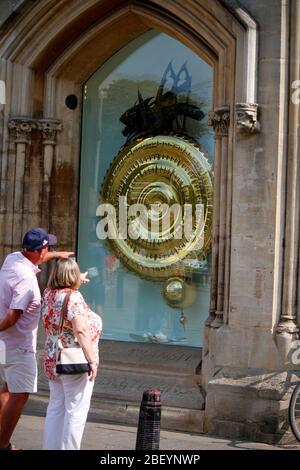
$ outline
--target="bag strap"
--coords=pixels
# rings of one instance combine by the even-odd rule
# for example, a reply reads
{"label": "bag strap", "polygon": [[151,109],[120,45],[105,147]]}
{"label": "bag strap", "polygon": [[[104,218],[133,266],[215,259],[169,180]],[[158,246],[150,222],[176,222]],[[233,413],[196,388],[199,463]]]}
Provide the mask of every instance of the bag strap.
{"label": "bag strap", "polygon": [[63,304],[61,311],[60,320],[58,331],[58,338],[63,330],[64,320],[67,315],[67,305],[70,297],[73,291],[70,289],[66,294],[64,299]]}

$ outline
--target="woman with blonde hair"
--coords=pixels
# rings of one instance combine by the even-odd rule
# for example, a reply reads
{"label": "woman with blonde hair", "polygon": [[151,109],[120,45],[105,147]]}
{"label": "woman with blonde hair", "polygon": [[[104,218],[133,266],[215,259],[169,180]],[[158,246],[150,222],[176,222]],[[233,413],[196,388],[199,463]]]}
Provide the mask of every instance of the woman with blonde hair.
{"label": "woman with blonde hair", "polygon": [[[79,450],[88,412],[95,379],[97,374],[98,358],[98,344],[102,328],[102,320],[97,314],[91,311],[78,290],[81,283],[81,274],[77,264],[72,258],[57,261],[50,275],[47,288],[44,292],[42,303],[42,316],[46,335],[44,357],[44,371],[49,380],[50,395],[45,424],[43,450]],[[71,375],[57,374],[56,369],[56,356],[58,335],[63,347],[72,347],[79,343],[89,364],[89,372]],[[62,308],[67,294],[69,297],[61,333],[59,333],[59,329]]]}

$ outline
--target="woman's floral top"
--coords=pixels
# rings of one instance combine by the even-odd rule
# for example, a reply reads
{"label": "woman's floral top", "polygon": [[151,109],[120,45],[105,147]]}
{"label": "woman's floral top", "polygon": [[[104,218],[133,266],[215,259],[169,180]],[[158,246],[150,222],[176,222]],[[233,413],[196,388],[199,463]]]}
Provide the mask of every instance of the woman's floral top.
{"label": "woman's floral top", "polygon": [[[65,296],[69,289],[51,289],[47,288],[44,292],[42,302],[42,315],[46,336],[44,354],[44,370],[46,375],[50,380],[54,380],[57,376],[56,371],[56,350],[59,324],[60,322],[60,316]],[[79,291],[75,290],[70,295],[67,307],[67,318],[65,318],[62,332],[60,338],[64,347],[71,347],[77,344],[72,327],[72,321],[75,315],[85,315],[90,329],[91,339],[95,353],[95,357],[98,363],[98,344],[102,329],[102,319],[88,307]]]}

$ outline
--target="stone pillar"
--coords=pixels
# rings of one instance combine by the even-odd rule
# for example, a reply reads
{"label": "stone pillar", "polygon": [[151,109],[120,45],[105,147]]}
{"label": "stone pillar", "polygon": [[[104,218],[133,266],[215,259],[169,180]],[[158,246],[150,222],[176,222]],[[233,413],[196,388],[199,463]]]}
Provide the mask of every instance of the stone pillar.
{"label": "stone pillar", "polygon": [[[217,293],[218,271],[218,262],[219,240],[219,226],[220,204],[220,189],[221,157],[221,134],[216,132],[215,133],[215,148],[214,163],[213,167],[214,173],[213,177],[214,179],[213,202],[213,213],[212,236],[212,260],[211,288],[210,309],[209,316],[204,324],[209,327],[215,319],[215,314],[217,307]],[[210,113],[209,118],[209,124],[213,126],[214,120],[214,113]]]}
{"label": "stone pillar", "polygon": [[32,119],[20,117],[16,117],[9,120],[8,127],[12,134],[16,145],[16,151],[15,174],[14,182],[13,211],[12,238],[12,246],[19,246],[22,239],[23,202],[24,188],[24,184],[25,162],[27,145],[30,144],[32,130],[36,128],[36,124]]}
{"label": "stone pillar", "polygon": [[213,229],[212,266],[212,289],[210,313],[209,317],[205,324],[214,328],[220,327],[223,322],[224,300],[224,285],[225,263],[226,241],[226,219],[227,177],[228,153],[228,134],[230,118],[229,107],[221,107],[210,113],[209,114],[209,124],[214,128],[216,141],[215,150],[214,175]]}
{"label": "stone pillar", "polygon": [[50,229],[49,225],[50,219],[50,201],[51,181],[51,177],[54,159],[56,142],[57,132],[62,130],[63,126],[61,121],[53,119],[40,119],[37,124],[42,134],[43,152],[44,171],[43,174],[43,189],[42,212],[42,225],[46,230]]}
{"label": "stone pillar", "polygon": [[228,134],[230,119],[229,107],[220,107],[209,113],[209,125],[213,127],[215,134],[214,178],[213,210],[212,247],[212,272],[211,291],[210,312],[205,324],[201,373],[203,390],[205,391],[208,383],[214,372],[215,366],[216,334],[217,330],[223,323],[224,293],[226,250],[229,239],[226,235],[227,231],[226,225],[227,221],[226,211],[228,206],[227,201],[228,192],[227,181],[228,151]]}
{"label": "stone pillar", "polygon": [[[293,341],[299,337],[299,328],[297,322],[297,283],[299,272],[299,216],[300,206],[299,202],[300,192],[300,175],[299,128],[300,124],[299,105],[299,99],[295,99],[291,96],[289,107],[289,127],[287,161],[287,186],[285,230],[284,267],[283,278],[282,305],[280,318],[276,330],[276,343],[284,364],[295,368],[291,361],[291,354],[293,351]],[[290,68],[290,85],[292,88],[294,83],[299,83],[300,77],[300,4],[298,0],[292,0],[291,5],[291,23]]]}

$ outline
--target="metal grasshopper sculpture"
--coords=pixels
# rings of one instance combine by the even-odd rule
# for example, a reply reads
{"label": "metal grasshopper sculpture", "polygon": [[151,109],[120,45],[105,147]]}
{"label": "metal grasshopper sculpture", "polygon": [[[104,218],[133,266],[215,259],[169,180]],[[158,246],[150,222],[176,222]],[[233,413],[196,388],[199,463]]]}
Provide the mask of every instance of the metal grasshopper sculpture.
{"label": "metal grasshopper sculpture", "polygon": [[[200,121],[205,115],[200,107],[189,103],[189,96],[191,89],[191,77],[188,72],[186,64],[183,65],[177,75],[175,74],[171,63],[169,63],[157,92],[156,97],[150,97],[143,99],[142,94],[138,90],[138,99],[134,106],[123,113],[119,120],[126,126],[122,132],[124,136],[127,136],[127,142],[142,134],[148,133],[152,134],[160,132],[185,131],[186,116],[187,117]],[[164,89],[167,79],[168,74],[173,81],[173,86],[170,91],[164,92]],[[185,74],[185,80],[179,85],[181,74]],[[182,92],[186,92],[185,97]],[[181,115],[182,119],[178,119]]]}

